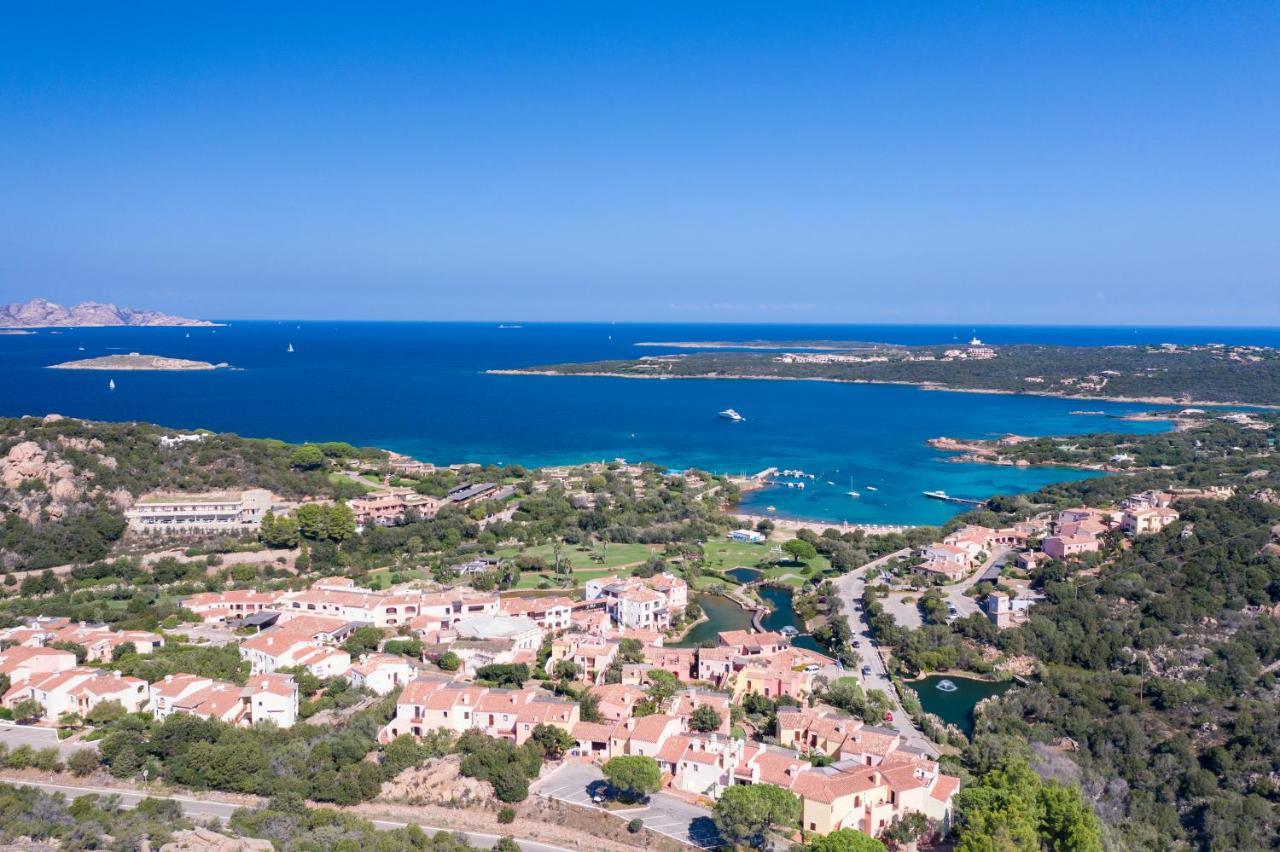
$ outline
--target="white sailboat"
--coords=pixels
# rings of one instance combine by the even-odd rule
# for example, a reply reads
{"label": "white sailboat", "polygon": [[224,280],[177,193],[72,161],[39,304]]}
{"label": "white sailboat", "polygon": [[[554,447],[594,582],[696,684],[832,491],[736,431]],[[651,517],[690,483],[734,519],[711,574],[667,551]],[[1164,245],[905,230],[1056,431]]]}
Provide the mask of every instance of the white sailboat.
{"label": "white sailboat", "polygon": [[852,482],[852,476],[850,479],[850,491],[846,492],[847,496],[854,498],[858,498],[861,496],[860,492],[853,489]]}
{"label": "white sailboat", "polygon": [[287,352],[292,353],[295,351],[294,348],[291,343],[290,343],[287,348]]}
{"label": "white sailboat", "polygon": [[114,380],[115,379],[111,379],[110,378],[108,388],[109,386],[109,390],[114,390],[116,387]]}

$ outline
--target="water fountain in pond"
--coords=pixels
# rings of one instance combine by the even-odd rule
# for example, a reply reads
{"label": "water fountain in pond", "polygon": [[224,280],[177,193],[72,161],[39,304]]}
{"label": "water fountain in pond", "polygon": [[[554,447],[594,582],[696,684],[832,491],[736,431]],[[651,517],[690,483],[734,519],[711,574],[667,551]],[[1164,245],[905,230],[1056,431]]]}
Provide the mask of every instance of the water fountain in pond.
{"label": "water fountain in pond", "polygon": [[936,687],[939,691],[948,692],[954,692],[958,690],[958,688],[954,682],[948,679],[944,679],[937,684]]}

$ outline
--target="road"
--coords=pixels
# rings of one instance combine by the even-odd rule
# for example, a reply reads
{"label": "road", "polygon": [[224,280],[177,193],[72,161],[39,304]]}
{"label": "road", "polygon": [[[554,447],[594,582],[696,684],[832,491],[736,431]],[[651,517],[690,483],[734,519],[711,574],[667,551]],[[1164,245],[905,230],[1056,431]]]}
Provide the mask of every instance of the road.
{"label": "road", "polygon": [[[945,601],[953,607],[956,613],[954,618],[963,618],[979,613],[981,609],[975,598],[965,594],[978,583],[980,577],[992,566],[1002,567],[1016,551],[1008,547],[998,547],[992,550],[990,559],[965,579],[953,585],[940,587]],[[882,600],[882,605],[900,626],[910,629],[917,629],[923,624],[917,601],[925,589],[892,593]],[[912,598],[909,603],[904,598]]]}
{"label": "road", "polygon": [[[37,788],[49,793],[60,793],[71,798],[87,795],[118,796],[123,806],[133,808],[148,795],[144,793],[121,789],[39,782],[15,779],[0,779],[7,783]],[[173,795],[151,797],[179,802],[186,816],[204,819],[212,818],[225,822],[240,805],[230,803]],[[495,846],[501,836],[482,833],[466,832],[456,832],[461,834],[474,846],[487,849]],[[526,852],[571,852],[562,847],[516,838],[517,843]],[[408,823],[374,819],[369,821],[379,830],[392,830],[406,827]],[[442,832],[455,833],[451,829],[419,824],[421,828],[431,834]]]}
{"label": "road", "polygon": [[73,752],[85,749],[96,749],[96,743],[70,742],[59,740],[55,729],[30,726],[22,726],[9,722],[0,721],[0,743],[11,751],[24,745],[37,750],[56,746],[63,761]]}
{"label": "road", "polygon": [[905,548],[873,561],[858,570],[842,575],[833,582],[843,601],[843,612],[847,616],[852,633],[861,642],[861,646],[853,648],[860,659],[859,668],[866,667],[871,671],[868,675],[858,674],[865,690],[878,689],[886,693],[890,701],[894,719],[893,724],[906,739],[907,744],[936,756],[938,752],[936,745],[917,728],[902,706],[881,657],[872,640],[871,633],[861,606],[867,571],[880,567],[900,556],[911,554],[911,548]]}
{"label": "road", "polygon": [[[624,820],[641,819],[647,828],[687,844],[704,849],[715,848],[722,843],[709,811],[668,794],[658,793],[651,796],[647,805],[609,813]],[[553,772],[536,782],[530,789],[535,794],[587,808],[599,808],[592,800],[593,795],[602,792],[608,787],[600,768],[592,763],[567,762]]]}

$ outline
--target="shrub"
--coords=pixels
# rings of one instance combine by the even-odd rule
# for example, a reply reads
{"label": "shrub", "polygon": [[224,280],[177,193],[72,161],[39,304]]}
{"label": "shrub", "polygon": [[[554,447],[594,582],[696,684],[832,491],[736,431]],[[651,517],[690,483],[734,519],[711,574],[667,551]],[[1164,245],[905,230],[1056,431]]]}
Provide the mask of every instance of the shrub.
{"label": "shrub", "polygon": [[509,806],[504,806],[498,811],[497,818],[498,823],[503,824],[509,824],[513,823],[516,817],[516,812],[514,808]]}
{"label": "shrub", "polygon": [[95,752],[91,749],[78,749],[69,755],[66,762],[69,770],[77,777],[83,777],[94,773],[99,768],[100,762]]}
{"label": "shrub", "polygon": [[639,818],[634,818],[627,823],[627,831],[633,834],[638,833],[643,829],[644,825],[643,820]]}

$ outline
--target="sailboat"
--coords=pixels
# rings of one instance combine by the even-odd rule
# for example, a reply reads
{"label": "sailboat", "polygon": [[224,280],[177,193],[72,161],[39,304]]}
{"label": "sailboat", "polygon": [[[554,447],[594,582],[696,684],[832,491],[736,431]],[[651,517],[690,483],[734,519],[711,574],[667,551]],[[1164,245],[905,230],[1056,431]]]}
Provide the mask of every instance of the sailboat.
{"label": "sailboat", "polygon": [[113,378],[109,380],[109,384],[108,386],[110,390],[114,390],[116,386]]}
{"label": "sailboat", "polygon": [[290,343],[287,348],[287,352],[292,353],[295,351],[294,348],[291,343]]}
{"label": "sailboat", "polygon": [[861,496],[860,492],[853,489],[852,482],[852,477],[850,477],[850,491],[846,492],[847,496],[854,498],[858,498]]}

